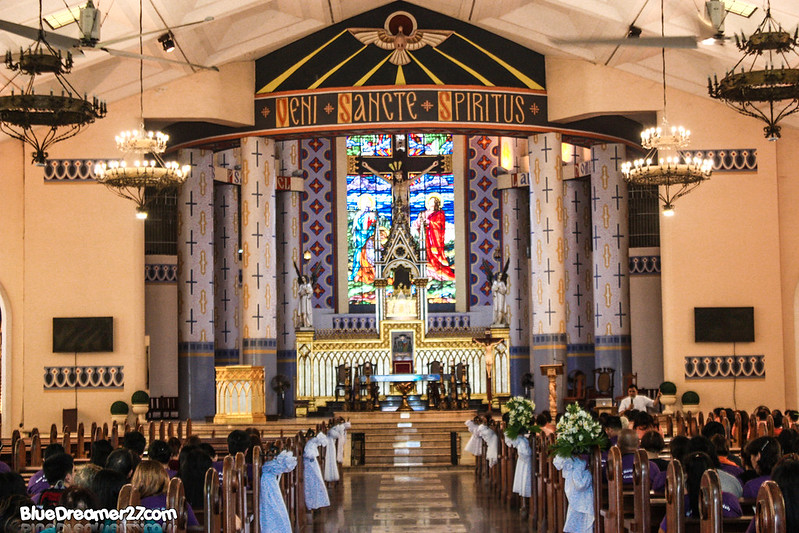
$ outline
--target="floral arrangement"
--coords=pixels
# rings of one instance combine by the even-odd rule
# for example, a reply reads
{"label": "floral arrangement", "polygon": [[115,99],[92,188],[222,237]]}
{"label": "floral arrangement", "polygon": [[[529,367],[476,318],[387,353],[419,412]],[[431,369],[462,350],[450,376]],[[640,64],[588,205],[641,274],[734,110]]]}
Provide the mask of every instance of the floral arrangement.
{"label": "floral arrangement", "polygon": [[567,411],[557,423],[556,439],[550,451],[561,457],[572,457],[576,455],[590,453],[591,448],[595,446],[605,447],[607,443],[607,437],[599,422],[595,420],[585,411],[576,404],[567,405]]}
{"label": "floral arrangement", "polygon": [[534,416],[535,404],[530,400],[520,396],[509,398],[505,405],[508,409],[509,419],[505,431],[508,438],[513,439],[517,438],[520,434],[529,433],[537,433],[541,429],[534,423]]}

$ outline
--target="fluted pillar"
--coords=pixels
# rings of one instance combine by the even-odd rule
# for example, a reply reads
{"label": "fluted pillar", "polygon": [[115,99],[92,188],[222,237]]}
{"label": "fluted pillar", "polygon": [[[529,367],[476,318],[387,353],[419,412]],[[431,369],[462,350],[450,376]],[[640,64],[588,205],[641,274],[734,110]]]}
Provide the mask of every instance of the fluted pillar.
{"label": "fluted pillar", "polygon": [[242,357],[244,364],[263,366],[265,370],[266,414],[276,414],[276,396],[269,383],[276,374],[276,323],[277,299],[275,277],[276,273],[275,174],[275,145],[273,140],[256,137],[247,137],[242,140],[242,198],[241,202],[242,252],[242,308],[243,314]]}
{"label": "fluted pillar", "polygon": [[199,150],[186,150],[179,153],[180,163],[191,165],[191,173],[186,181],[180,188],[178,198],[178,313],[179,317],[178,370],[178,386],[180,418],[202,419],[215,414],[214,329],[213,319],[214,293],[213,283],[214,263],[214,233],[213,210],[214,204],[213,155],[211,151]]}
{"label": "fluted pillar", "polygon": [[295,264],[309,274],[312,264],[303,264],[300,248],[300,197],[303,187],[299,158],[300,144],[299,140],[277,142],[278,170],[278,189],[276,203],[277,265],[277,332],[277,373],[286,376],[291,384],[290,389],[285,393],[284,416],[294,417],[294,401],[296,389],[296,349],[295,320],[298,310],[299,295]]}
{"label": "fluted pillar", "polygon": [[508,271],[509,287],[507,302],[509,313],[510,355],[510,375],[511,395],[516,396],[523,396],[522,377],[525,373],[530,372],[530,323],[528,294],[529,296],[529,275],[527,251],[529,240],[529,192],[516,187],[501,191],[502,205],[503,261],[510,259]]}
{"label": "fluted pillar", "polygon": [[[548,133],[531,136],[528,140],[530,168],[530,225],[532,278],[531,295],[533,343],[532,348],[532,367],[535,378],[535,400],[539,411],[548,405],[548,379],[540,375],[540,364],[566,363],[566,254],[564,197],[565,189],[562,177],[561,134]],[[559,384],[559,405],[562,405],[563,380]]]}
{"label": "fluted pillar", "polygon": [[566,210],[567,216],[566,235],[568,244],[567,265],[568,290],[567,295],[567,331],[568,335],[567,358],[567,374],[573,370],[578,369],[585,373],[589,384],[594,366],[593,321],[592,257],[590,185],[590,179],[575,179],[566,181]]}
{"label": "fluted pillar", "polygon": [[628,220],[628,197],[626,184],[623,180],[620,168],[625,156],[625,146],[620,144],[609,144],[592,146],[591,198],[593,233],[593,274],[595,349],[595,362],[597,367],[615,368],[615,395],[623,395],[626,391],[621,390],[623,374],[631,372],[630,318],[628,249],[629,243]]}

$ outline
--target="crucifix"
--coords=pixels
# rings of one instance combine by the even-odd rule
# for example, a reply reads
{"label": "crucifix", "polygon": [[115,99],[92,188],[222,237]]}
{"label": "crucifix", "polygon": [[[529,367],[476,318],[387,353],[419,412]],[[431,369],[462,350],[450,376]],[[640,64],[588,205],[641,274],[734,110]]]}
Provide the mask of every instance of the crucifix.
{"label": "crucifix", "polygon": [[483,337],[474,337],[472,341],[485,347],[484,360],[486,368],[487,384],[487,391],[488,411],[489,415],[492,411],[492,373],[494,362],[494,347],[503,341],[504,337],[494,337],[492,334],[491,329],[486,329]]}
{"label": "crucifix", "polygon": [[[358,156],[354,158],[361,173],[365,170],[379,178],[390,183],[392,187],[392,217],[394,223],[410,222],[409,191],[411,186],[423,176],[438,167],[440,172],[445,172],[444,165],[444,156],[408,156],[405,150],[401,148],[394,148],[394,158]],[[394,136],[395,144],[397,138],[404,139],[404,134],[400,136]]]}

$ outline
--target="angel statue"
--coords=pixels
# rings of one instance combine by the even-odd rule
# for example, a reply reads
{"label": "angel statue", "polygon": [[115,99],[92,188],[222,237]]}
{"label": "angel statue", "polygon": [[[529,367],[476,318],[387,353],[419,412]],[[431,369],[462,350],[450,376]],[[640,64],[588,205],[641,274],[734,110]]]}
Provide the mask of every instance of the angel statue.
{"label": "angel statue", "polygon": [[483,264],[484,268],[488,275],[488,280],[491,284],[491,288],[493,295],[493,326],[508,326],[508,314],[506,308],[506,297],[509,290],[508,279],[509,258],[502,267],[501,259],[499,263],[500,270],[495,274],[491,265],[484,259]]}
{"label": "angel statue", "polygon": [[312,297],[314,293],[314,286],[318,278],[318,274],[317,270],[318,264],[311,268],[311,276],[303,275],[295,261],[294,265],[297,276],[297,281],[299,289],[299,306],[295,316],[295,327],[304,329],[313,328],[313,316]]}

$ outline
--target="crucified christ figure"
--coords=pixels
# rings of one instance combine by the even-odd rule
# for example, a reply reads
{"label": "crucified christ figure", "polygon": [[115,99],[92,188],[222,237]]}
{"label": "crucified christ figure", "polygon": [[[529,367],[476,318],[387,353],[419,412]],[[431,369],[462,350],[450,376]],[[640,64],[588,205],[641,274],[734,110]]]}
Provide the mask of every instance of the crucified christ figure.
{"label": "crucified christ figure", "polygon": [[407,174],[401,169],[401,165],[390,173],[390,177],[386,177],[372,167],[365,161],[361,163],[362,167],[367,170],[375,176],[391,183],[394,208],[395,220],[401,220],[395,216],[398,214],[406,220],[409,220],[410,213],[409,206],[409,190],[412,184],[424,175],[431,171],[439,165],[439,161],[436,160],[425,169],[411,176]]}

